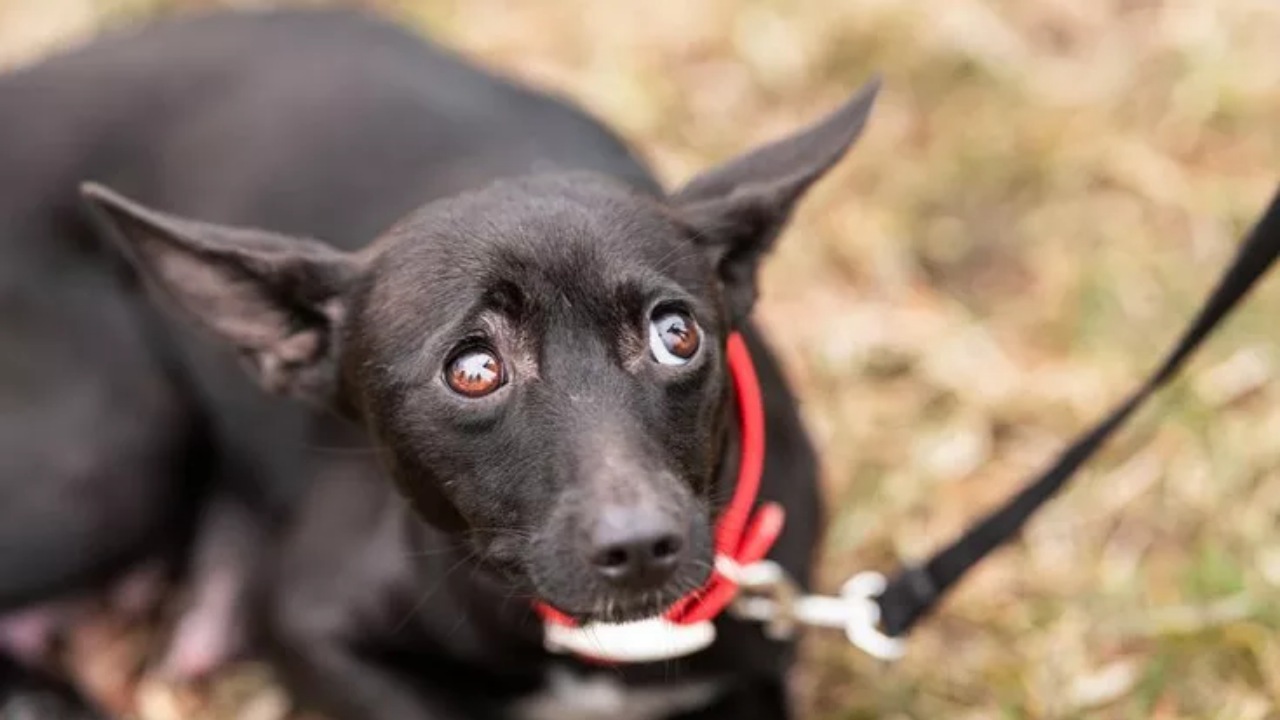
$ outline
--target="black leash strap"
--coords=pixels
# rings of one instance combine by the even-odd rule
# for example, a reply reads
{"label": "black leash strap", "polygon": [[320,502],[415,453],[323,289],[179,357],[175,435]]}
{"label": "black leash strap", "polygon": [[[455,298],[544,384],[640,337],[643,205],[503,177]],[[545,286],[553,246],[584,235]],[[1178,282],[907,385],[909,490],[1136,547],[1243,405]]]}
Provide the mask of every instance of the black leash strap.
{"label": "black leash strap", "polygon": [[1058,456],[1057,461],[1005,504],[974,525],[957,540],[923,564],[909,567],[899,572],[876,599],[881,611],[881,628],[888,636],[904,636],[967,571],[998,547],[1013,538],[1036,510],[1057,493],[1083,464],[1097,452],[1134,411],[1178,372],[1183,364],[1272,265],[1280,254],[1280,191],[1276,192],[1268,209],[1239,250],[1233,262],[1193,322],[1156,371],[1131,395],[1098,424],[1080,437]]}

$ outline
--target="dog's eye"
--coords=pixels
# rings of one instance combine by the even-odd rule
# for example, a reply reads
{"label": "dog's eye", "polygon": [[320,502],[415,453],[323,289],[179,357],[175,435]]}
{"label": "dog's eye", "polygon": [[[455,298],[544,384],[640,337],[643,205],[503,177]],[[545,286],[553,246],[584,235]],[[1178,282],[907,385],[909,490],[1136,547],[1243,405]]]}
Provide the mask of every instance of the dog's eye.
{"label": "dog's eye", "polygon": [[695,356],[700,347],[701,337],[700,332],[692,317],[682,311],[659,310],[651,317],[649,333],[650,348],[654,358],[661,364],[674,366],[686,364]]}
{"label": "dog's eye", "polygon": [[495,353],[483,348],[473,348],[454,355],[446,366],[446,381],[451,389],[461,395],[471,398],[483,397],[497,390],[505,382],[505,372],[501,361]]}

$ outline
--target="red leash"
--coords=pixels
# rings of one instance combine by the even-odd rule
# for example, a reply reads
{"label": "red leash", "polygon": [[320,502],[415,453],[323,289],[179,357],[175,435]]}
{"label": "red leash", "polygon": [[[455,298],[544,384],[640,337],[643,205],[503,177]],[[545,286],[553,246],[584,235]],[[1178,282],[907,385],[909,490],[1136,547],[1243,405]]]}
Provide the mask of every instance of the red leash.
{"label": "red leash", "polygon": [[[738,567],[752,564],[764,559],[782,530],[785,514],[781,506],[773,502],[766,503],[753,513],[759,491],[765,452],[765,428],[763,402],[758,379],[747,347],[741,336],[735,332],[726,339],[727,362],[737,399],[740,422],[741,450],[738,477],[731,500],[717,521],[715,532],[716,565],[705,584],[674,603],[662,616],[674,625],[693,625],[714,619],[731,603],[738,591],[738,582],[724,573]],[[573,628],[578,626],[572,618],[542,602],[536,602],[534,606],[547,625]]]}

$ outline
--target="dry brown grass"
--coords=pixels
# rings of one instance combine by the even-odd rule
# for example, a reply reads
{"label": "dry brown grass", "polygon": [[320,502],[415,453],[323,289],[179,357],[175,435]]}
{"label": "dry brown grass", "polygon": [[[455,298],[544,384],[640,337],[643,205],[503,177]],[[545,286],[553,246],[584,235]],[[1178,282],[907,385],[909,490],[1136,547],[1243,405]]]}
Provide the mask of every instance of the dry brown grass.
{"label": "dry brown grass", "polygon": [[[832,515],[824,574],[829,588],[850,572],[928,553],[1001,498],[1136,381],[1183,324],[1280,176],[1280,4],[1272,0],[946,0],[698,0],[516,2],[512,0],[374,2],[500,68],[565,91],[633,138],[669,181],[805,121],[880,69],[887,88],[865,140],[807,204],[768,268],[761,317],[798,384],[806,416],[824,451]],[[1274,318],[1280,309],[1280,280],[1272,279],[1194,365],[1192,373],[1132,426],[1016,544],[985,564],[913,638],[906,660],[880,667],[830,635],[812,635],[802,679],[815,718],[1055,717],[1253,719],[1280,718],[1280,410]],[[0,62],[16,61],[91,30],[105,18],[208,3],[162,1],[0,0]]]}

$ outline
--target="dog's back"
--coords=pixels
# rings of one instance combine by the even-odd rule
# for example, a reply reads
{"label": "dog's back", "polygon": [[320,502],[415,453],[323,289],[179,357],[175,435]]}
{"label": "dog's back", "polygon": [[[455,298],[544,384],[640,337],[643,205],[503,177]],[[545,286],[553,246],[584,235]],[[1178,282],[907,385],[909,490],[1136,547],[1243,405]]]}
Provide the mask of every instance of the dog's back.
{"label": "dog's back", "polygon": [[342,247],[365,241],[426,199],[450,195],[507,176],[554,169],[596,169],[656,189],[649,174],[603,126],[574,107],[486,73],[388,22],[348,11],[288,11],[269,14],[222,14],[170,21],[136,32],[120,32],[88,47],[0,79],[0,125],[14,147],[6,148],[5,198],[42,211],[51,203],[72,202],[77,181],[95,176],[182,211],[222,220],[272,225],[293,232],[319,234]]}

